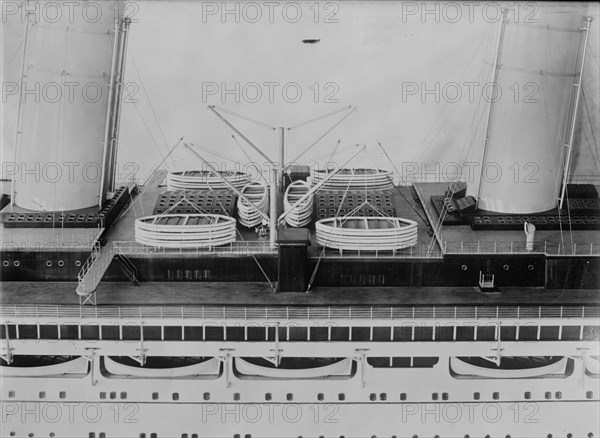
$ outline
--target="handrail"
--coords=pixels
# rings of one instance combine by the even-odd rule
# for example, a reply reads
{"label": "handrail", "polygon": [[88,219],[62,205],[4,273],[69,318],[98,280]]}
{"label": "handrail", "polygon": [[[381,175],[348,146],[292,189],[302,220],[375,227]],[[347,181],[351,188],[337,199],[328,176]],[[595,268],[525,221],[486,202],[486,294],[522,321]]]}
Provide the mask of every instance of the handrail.
{"label": "handrail", "polygon": [[186,319],[208,319],[225,320],[229,319],[276,320],[308,320],[373,319],[390,320],[453,319],[499,320],[506,319],[536,319],[541,320],[549,318],[565,320],[574,318],[596,319],[600,318],[600,306],[426,306],[422,307],[400,306],[383,306],[379,307],[361,306],[258,306],[254,307],[242,306],[109,306],[82,307],[75,305],[52,305],[30,306],[13,305],[1,307],[0,312],[4,324],[7,318],[25,318],[82,319],[163,319],[167,318]]}
{"label": "handrail", "polygon": [[113,241],[112,246],[115,253],[123,255],[154,254],[158,253],[163,254],[186,253],[191,254],[225,254],[229,253],[236,254],[247,252],[248,253],[276,253],[278,250],[270,248],[269,240],[263,241],[237,241],[226,245],[211,247],[207,247],[185,248],[187,247],[171,248],[161,247],[146,245],[133,241]]}
{"label": "handrail", "polygon": [[[78,281],[77,292],[81,295],[89,295],[93,293],[99,284],[114,256],[114,251],[112,247],[108,246],[102,249],[99,242],[96,242],[89,257],[82,266],[78,274]],[[90,273],[92,267],[95,268],[90,278]]]}
{"label": "handrail", "polygon": [[560,242],[538,241],[534,241],[534,249],[530,251],[526,249],[526,244],[523,239],[522,241],[464,241],[452,242],[444,241],[443,250],[444,254],[454,255],[455,254],[485,254],[489,255],[494,254],[540,254],[548,256],[596,256],[600,255],[600,243],[586,242],[576,242],[565,244],[564,245]]}

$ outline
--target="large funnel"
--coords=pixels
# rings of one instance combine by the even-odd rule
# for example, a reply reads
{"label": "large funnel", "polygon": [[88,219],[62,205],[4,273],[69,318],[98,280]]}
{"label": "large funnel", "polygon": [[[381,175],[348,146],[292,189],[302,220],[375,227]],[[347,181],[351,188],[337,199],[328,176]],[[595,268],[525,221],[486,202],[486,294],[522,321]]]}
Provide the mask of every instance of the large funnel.
{"label": "large funnel", "polygon": [[495,64],[497,94],[492,100],[486,143],[483,154],[481,178],[478,189],[478,208],[495,212],[523,214],[546,211],[556,207],[561,178],[567,127],[569,122],[573,96],[573,83],[577,81],[577,72],[579,60],[581,29],[584,19],[581,8],[578,13],[560,6],[541,6],[530,20],[515,20],[514,14],[506,13],[503,31],[500,35],[497,59],[489,61]]}
{"label": "large funnel", "polygon": [[121,19],[122,11],[117,2],[93,2],[92,8],[85,4],[72,2],[71,8],[65,6],[59,15],[55,12],[52,17],[46,17],[43,2],[30,2],[26,9],[39,12],[28,14],[20,111],[20,133],[17,137],[15,159],[19,169],[14,181],[13,203],[20,207],[38,211],[56,211],[80,209],[98,205],[102,198],[101,186],[107,115],[115,39],[116,22]]}

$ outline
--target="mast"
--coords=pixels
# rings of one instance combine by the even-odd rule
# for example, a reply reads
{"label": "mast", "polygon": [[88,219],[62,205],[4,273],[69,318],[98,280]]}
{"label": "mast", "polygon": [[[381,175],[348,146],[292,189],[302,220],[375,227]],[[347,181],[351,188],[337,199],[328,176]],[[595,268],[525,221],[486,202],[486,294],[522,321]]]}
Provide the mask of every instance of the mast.
{"label": "mast", "polygon": [[494,62],[494,73],[492,83],[494,86],[487,117],[486,130],[481,161],[481,172],[479,180],[476,201],[476,208],[478,207],[482,185],[485,162],[491,130],[491,125],[494,105],[496,97],[496,89],[500,68],[500,63],[502,51],[502,45],[504,38],[506,22],[507,9],[503,9],[496,51],[496,56]]}
{"label": "mast", "polygon": [[[21,139],[23,103],[23,93],[25,73],[25,69],[29,31],[29,17],[32,12],[26,12],[24,36],[22,55],[21,72],[21,80],[19,86],[19,97],[17,118],[15,139],[14,148],[14,158],[15,164],[18,160],[17,156]],[[11,181],[11,206],[15,206],[15,180],[16,176],[14,174]]]}
{"label": "mast", "polygon": [[107,109],[102,172],[102,182],[100,186],[99,206],[101,207],[103,203],[106,199],[107,193],[115,190],[115,180],[118,138],[120,123],[120,115],[123,84],[123,80],[125,65],[128,31],[131,20],[128,16],[121,20],[117,18],[115,24],[115,36],[113,52],[113,57],[110,82],[109,87],[109,103]]}
{"label": "mast", "polygon": [[569,132],[569,136],[568,143],[565,144],[566,152],[565,162],[563,170],[563,174],[561,192],[559,198],[559,204],[558,208],[562,209],[566,192],[567,183],[570,165],[571,163],[572,149],[576,125],[577,115],[581,92],[581,84],[585,62],[590,26],[592,21],[592,17],[586,17],[586,25],[580,29],[585,32],[584,42],[581,61],[577,81],[571,85],[576,88],[576,93]]}

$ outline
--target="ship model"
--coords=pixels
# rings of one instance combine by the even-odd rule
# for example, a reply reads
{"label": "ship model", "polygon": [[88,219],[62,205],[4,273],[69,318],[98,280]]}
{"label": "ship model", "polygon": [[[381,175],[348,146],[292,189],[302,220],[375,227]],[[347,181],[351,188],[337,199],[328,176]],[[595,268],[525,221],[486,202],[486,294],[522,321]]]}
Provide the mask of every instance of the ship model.
{"label": "ship model", "polygon": [[[2,334],[1,389],[3,437],[371,437],[600,437],[598,418],[600,387],[598,278],[600,246],[598,193],[595,186],[569,183],[590,19],[570,14],[541,14],[542,21],[534,26],[501,19],[493,68],[494,83],[508,85],[517,77],[543,77],[560,95],[553,107],[503,100],[489,103],[481,163],[533,162],[538,164],[538,183],[504,182],[405,183],[391,160],[388,169],[351,164],[366,151],[361,145],[335,169],[310,169],[285,162],[285,130],[279,127],[279,158],[269,158],[215,107],[208,107],[230,130],[273,165],[273,172],[256,181],[241,172],[213,168],[196,146],[182,139],[175,145],[198,157],[197,169],[169,173],[161,162],[146,181],[118,184],[115,174],[126,45],[130,22],[122,10],[93,23],[25,25],[23,82],[40,81],[63,74],[104,77],[109,85],[101,102],[74,101],[63,114],[55,104],[20,102],[14,149],[16,161],[30,164],[69,161],[100,163],[101,178],[49,182],[19,175],[2,185]],[[553,71],[543,71],[547,32],[569,36],[552,61]],[[75,28],[80,33],[75,57],[47,56],[72,36]],[[527,40],[528,50],[513,50]]]}

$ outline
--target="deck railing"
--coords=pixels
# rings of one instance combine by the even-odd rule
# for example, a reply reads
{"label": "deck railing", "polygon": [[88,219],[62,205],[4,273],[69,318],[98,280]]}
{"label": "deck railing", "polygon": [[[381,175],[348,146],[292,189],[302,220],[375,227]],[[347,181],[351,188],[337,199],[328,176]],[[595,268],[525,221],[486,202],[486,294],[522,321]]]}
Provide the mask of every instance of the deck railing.
{"label": "deck railing", "polygon": [[527,250],[524,241],[468,241],[452,242],[444,241],[444,254],[474,254],[478,255],[491,254],[543,254],[549,256],[596,256],[600,255],[600,243],[578,242],[565,242],[564,244],[560,242],[536,241],[534,243],[533,250]]}
{"label": "deck railing", "polygon": [[154,254],[253,254],[274,254],[278,250],[270,248],[269,241],[237,241],[223,246],[187,248],[183,247],[175,248],[171,248],[157,247],[141,244],[135,241],[113,241],[113,248],[115,253],[129,256],[133,255]]}
{"label": "deck railing", "polygon": [[394,307],[338,306],[333,307],[289,306],[266,307],[218,306],[101,306],[88,307],[73,305],[45,305],[35,306],[7,305],[0,308],[0,315],[3,319],[2,323],[9,323],[5,319],[16,318],[91,319],[120,319],[129,318],[161,319],[170,318],[187,319],[191,318],[224,320],[231,319],[274,320],[316,320],[363,319],[405,320],[426,319],[536,319],[553,318],[557,319],[580,318],[600,318],[600,306],[435,306],[413,307],[408,306]]}

